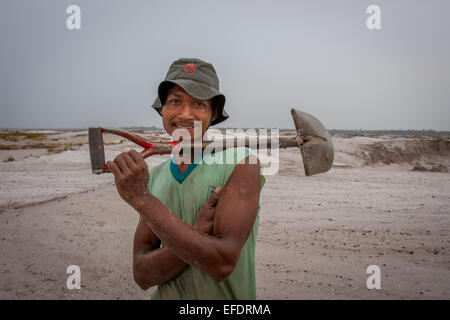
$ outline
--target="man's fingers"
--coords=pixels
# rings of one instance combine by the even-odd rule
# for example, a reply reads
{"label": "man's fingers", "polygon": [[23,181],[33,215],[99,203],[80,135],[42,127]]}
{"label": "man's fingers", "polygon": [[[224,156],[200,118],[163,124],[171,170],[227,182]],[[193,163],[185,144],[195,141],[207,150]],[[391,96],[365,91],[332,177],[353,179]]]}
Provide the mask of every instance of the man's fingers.
{"label": "man's fingers", "polygon": [[124,153],[123,156],[124,159],[127,165],[131,171],[136,172],[138,170],[138,166],[133,157],[128,153]]}
{"label": "man's fingers", "polygon": [[211,234],[213,229],[213,221],[209,221],[211,222],[208,222],[205,229],[208,230],[210,231],[205,233]]}
{"label": "man's fingers", "polygon": [[109,170],[113,173],[116,178],[120,177],[122,174],[118,166],[112,161],[108,161],[106,164]]}
{"label": "man's fingers", "polygon": [[121,172],[126,175],[130,173],[130,168],[129,168],[127,163],[125,159],[124,158],[125,154],[120,154],[114,159],[114,163],[119,167]]}
{"label": "man's fingers", "polygon": [[220,195],[220,191],[219,187],[215,189],[211,194],[209,199],[211,200],[213,199],[217,200],[218,199]]}
{"label": "man's fingers", "polygon": [[129,153],[130,157],[133,158],[134,162],[139,166],[146,166],[146,163],[141,155],[135,150],[130,150]]}
{"label": "man's fingers", "polygon": [[211,206],[215,206],[220,196],[221,190],[220,186],[219,188],[218,186],[211,194],[209,199],[208,200],[208,201]]}

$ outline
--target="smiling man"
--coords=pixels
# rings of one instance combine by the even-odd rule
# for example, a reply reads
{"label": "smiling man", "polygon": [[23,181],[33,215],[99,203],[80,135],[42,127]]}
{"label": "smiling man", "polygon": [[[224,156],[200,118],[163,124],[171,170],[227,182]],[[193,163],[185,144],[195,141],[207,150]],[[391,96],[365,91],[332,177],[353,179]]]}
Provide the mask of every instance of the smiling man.
{"label": "smiling man", "polygon": [[[135,150],[121,154],[106,164],[113,173],[117,189],[121,197],[139,212],[140,219],[135,233],[133,259],[133,270],[136,283],[143,289],[158,285],[151,299],[256,299],[255,274],[255,246],[259,217],[259,200],[264,181],[259,163],[248,147],[238,153],[236,147],[218,152],[177,164],[173,158],[148,170],[147,164]],[[162,117],[165,130],[172,135],[179,129],[186,130],[194,137],[194,121],[202,123],[202,136],[210,125],[215,125],[229,118],[224,109],[225,97],[219,90],[219,82],[213,66],[199,59],[179,59],[171,65],[165,79],[158,87],[158,97],[153,106]],[[218,153],[224,153],[214,159],[225,159],[231,154],[235,160],[232,164],[210,160]]]}

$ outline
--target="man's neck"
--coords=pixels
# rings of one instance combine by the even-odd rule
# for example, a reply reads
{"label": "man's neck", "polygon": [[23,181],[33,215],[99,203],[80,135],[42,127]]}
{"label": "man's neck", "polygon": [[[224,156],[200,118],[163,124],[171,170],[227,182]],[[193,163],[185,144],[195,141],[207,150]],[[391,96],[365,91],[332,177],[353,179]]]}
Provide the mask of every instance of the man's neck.
{"label": "man's neck", "polygon": [[183,156],[183,148],[180,152],[180,156],[182,160],[180,164],[177,165],[181,173],[184,173],[187,168],[188,168],[190,164],[194,163],[195,160],[199,160],[195,158],[197,158],[202,156],[204,149],[202,147],[200,152],[197,148],[197,152],[194,151],[196,151],[193,146],[190,151],[190,159],[189,163],[186,158],[186,161],[183,160],[185,160]]}

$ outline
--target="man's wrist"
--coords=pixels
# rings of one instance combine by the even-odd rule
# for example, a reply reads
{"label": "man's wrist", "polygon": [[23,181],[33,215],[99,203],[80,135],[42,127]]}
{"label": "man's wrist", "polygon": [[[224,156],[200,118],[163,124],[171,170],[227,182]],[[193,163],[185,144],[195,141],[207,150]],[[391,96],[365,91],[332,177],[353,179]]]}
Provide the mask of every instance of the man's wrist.
{"label": "man's wrist", "polygon": [[153,201],[154,197],[151,193],[147,193],[141,197],[133,199],[130,203],[131,206],[140,213],[146,209],[151,207],[151,202]]}

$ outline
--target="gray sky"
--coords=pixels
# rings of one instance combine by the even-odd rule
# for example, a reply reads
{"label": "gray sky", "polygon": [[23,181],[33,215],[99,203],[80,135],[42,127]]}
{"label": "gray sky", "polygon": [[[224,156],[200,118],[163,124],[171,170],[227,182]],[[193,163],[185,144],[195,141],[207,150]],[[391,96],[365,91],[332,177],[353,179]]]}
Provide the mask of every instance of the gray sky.
{"label": "gray sky", "polygon": [[[231,117],[220,125],[232,127],[289,128],[293,126],[289,111],[291,107],[316,115],[328,129],[425,129],[450,130],[450,1],[376,0],[242,1],[226,0],[191,1],[171,0],[167,1],[57,0],[1,0],[0,5],[0,128],[78,128],[96,125],[107,126],[161,126],[161,119],[150,106],[155,98],[158,84],[164,77],[171,62],[179,57],[197,57],[212,63],[219,75],[221,90],[227,97],[226,109]],[[81,30],[67,30],[66,25],[66,7],[75,3],[81,7]],[[381,8],[381,30],[369,31],[366,26],[367,6],[375,4]]]}

